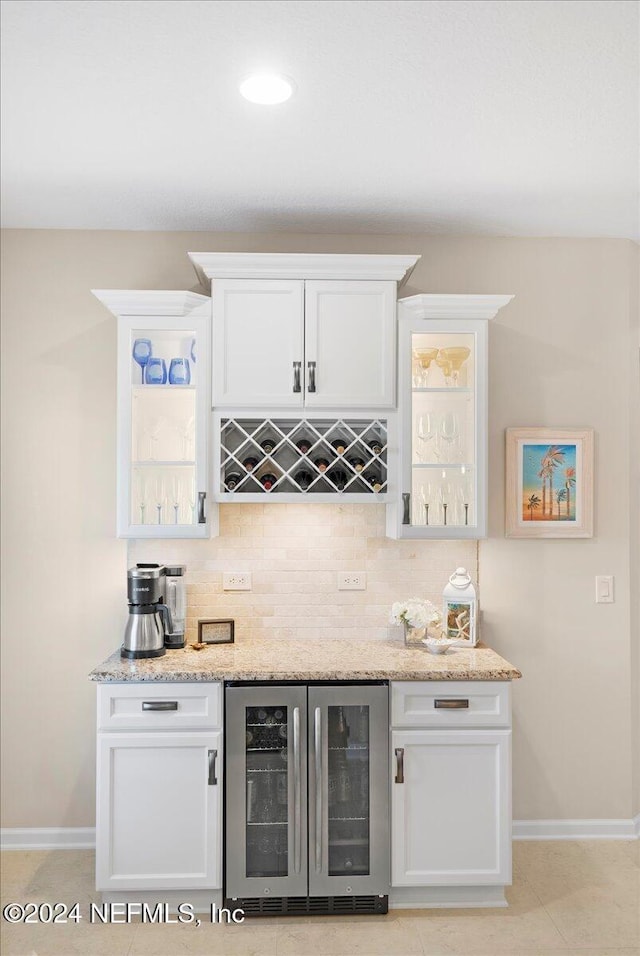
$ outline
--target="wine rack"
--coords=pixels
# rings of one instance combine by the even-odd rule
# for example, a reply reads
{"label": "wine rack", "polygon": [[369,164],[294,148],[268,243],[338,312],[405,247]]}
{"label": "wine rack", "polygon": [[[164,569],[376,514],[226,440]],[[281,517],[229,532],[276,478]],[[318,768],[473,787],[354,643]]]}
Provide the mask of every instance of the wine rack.
{"label": "wine rack", "polygon": [[220,492],[222,497],[241,499],[246,496],[289,495],[329,496],[336,495],[373,497],[387,492],[387,421],[383,419],[354,420],[220,418]]}

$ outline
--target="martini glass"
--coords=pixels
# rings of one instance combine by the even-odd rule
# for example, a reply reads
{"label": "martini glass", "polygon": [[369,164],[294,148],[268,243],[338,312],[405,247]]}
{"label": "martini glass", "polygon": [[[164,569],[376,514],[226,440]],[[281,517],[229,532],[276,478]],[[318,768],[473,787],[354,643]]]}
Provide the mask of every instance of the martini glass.
{"label": "martini glass", "polygon": [[421,383],[423,387],[426,387],[428,371],[431,365],[432,361],[436,360],[438,355],[438,348],[420,348],[414,350],[415,355],[422,370]]}
{"label": "martini glass", "polygon": [[141,383],[144,384],[145,368],[152,356],[152,345],[151,340],[144,338],[136,338],[133,344],[132,356],[135,361],[141,368]]}
{"label": "martini glass", "polygon": [[450,364],[451,370],[449,374],[452,379],[453,386],[456,387],[459,385],[459,377],[461,368],[463,364],[468,358],[470,354],[470,348],[462,346],[444,348],[440,350],[440,354],[444,360]]}

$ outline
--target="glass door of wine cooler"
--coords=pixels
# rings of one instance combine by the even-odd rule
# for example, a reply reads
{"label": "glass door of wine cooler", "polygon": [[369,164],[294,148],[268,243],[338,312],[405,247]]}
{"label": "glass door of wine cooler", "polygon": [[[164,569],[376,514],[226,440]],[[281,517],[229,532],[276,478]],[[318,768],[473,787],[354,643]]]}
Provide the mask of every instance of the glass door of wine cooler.
{"label": "glass door of wine cooler", "polygon": [[388,741],[388,688],[384,686],[335,686],[309,687],[309,892],[311,896],[344,896],[388,892],[389,869],[387,745]]}
{"label": "glass door of wine cooler", "polygon": [[305,896],[307,891],[306,686],[285,687],[228,687],[226,694],[227,759],[226,870],[226,894],[228,898],[274,896]]}

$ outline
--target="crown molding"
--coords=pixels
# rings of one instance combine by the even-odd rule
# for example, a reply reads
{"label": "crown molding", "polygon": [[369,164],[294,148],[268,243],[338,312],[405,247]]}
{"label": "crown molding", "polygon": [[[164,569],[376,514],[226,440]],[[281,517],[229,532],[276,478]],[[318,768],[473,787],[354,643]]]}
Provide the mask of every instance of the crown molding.
{"label": "crown molding", "polygon": [[206,288],[212,279],[233,278],[356,280],[395,280],[401,285],[408,277],[421,256],[394,255],[307,254],[303,253],[232,253],[194,252],[188,254],[201,284]]}
{"label": "crown molding", "polygon": [[432,319],[467,319],[471,318],[480,319],[493,319],[498,311],[509,303],[515,297],[511,295],[471,295],[449,294],[420,294],[398,300],[400,310],[404,310],[415,318]]}
{"label": "crown molding", "polygon": [[186,316],[201,307],[210,303],[210,297],[185,291],[145,290],[95,290],[91,293],[116,316],[138,315],[173,316]]}

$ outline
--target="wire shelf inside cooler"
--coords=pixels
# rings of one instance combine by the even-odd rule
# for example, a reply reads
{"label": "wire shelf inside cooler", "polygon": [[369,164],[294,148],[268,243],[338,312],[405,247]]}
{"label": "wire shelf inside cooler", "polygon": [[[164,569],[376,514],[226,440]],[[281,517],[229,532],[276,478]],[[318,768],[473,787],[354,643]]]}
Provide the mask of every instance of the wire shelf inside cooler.
{"label": "wire shelf inside cooler", "polygon": [[235,496],[269,494],[319,495],[324,494],[373,496],[387,491],[388,466],[387,457],[388,428],[386,419],[335,419],[327,420],[223,418],[220,423],[220,491]]}

